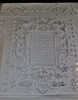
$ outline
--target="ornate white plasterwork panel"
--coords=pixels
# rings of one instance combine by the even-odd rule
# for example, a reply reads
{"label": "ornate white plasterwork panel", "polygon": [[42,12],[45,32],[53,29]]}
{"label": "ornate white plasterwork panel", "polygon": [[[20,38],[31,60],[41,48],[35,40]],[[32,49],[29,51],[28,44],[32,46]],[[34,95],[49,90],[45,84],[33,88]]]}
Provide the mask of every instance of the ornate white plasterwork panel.
{"label": "ornate white plasterwork panel", "polygon": [[[78,94],[78,86],[77,63],[78,45],[77,47],[78,39],[78,35],[77,30],[78,30],[77,26],[78,19],[76,13],[72,10],[72,8],[77,9],[74,4],[62,4],[64,5],[58,4],[59,5],[53,4],[47,4],[48,6],[44,6],[44,8],[41,6],[43,10],[43,14],[39,16],[41,12],[40,4],[38,9],[37,5],[38,6],[39,5],[35,4],[37,8],[34,8],[34,10],[38,10],[39,14],[38,13],[34,14],[36,15],[30,14],[34,12],[30,9],[29,8],[30,16],[21,11],[26,10],[24,5],[21,6],[23,6],[21,10],[17,8],[17,4],[15,8],[11,9],[12,13],[11,12],[7,10],[11,15],[7,16],[7,12],[6,11],[6,16],[4,18],[1,12],[1,23],[3,22],[2,19],[4,20],[3,26],[6,30],[6,36],[3,54],[2,61],[1,71],[0,94],[3,95],[51,95]],[[50,8],[49,7],[49,5],[53,7],[59,7],[58,9]],[[62,11],[62,7],[66,7],[63,11]],[[46,8],[49,11],[45,12]],[[65,13],[59,13],[59,12],[64,12],[65,10]],[[69,5],[71,9],[68,9]],[[30,7],[33,8],[33,7],[34,6]],[[69,15],[68,13],[69,10]],[[46,14],[47,16],[44,15]]]}

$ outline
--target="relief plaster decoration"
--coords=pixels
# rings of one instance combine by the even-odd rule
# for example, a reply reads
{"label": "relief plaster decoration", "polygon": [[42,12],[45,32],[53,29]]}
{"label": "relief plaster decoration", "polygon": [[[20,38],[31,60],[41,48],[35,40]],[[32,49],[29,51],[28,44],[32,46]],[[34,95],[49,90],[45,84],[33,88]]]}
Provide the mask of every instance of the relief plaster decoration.
{"label": "relief plaster decoration", "polygon": [[65,4],[55,3],[57,4],[36,4],[38,3],[32,4],[9,4],[9,6],[6,2],[2,8],[1,12],[0,13],[0,23],[4,23],[4,26],[0,25],[3,27],[5,26],[6,34],[4,49],[2,60],[1,72],[0,91],[0,95],[40,95],[64,95],[68,94],[73,95],[78,94],[78,77],[77,72],[78,52],[78,45],[77,47],[78,41],[78,26],[77,24],[78,20],[77,15],[78,17],[78,7],[77,5],[73,3]]}

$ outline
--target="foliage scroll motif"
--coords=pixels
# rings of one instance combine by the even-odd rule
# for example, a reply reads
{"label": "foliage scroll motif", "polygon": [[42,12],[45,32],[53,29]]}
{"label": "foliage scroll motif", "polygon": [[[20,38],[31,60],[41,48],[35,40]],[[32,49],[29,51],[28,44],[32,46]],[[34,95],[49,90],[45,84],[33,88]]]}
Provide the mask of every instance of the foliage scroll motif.
{"label": "foliage scroll motif", "polygon": [[[10,79],[8,83],[9,87],[15,89],[19,87],[20,88],[24,87],[30,91],[37,91],[38,94],[46,94],[50,92],[48,91],[55,91],[60,89],[64,87],[67,88],[69,83],[71,83],[70,80],[71,80],[70,77],[69,72],[73,73],[72,68],[73,65],[68,62],[66,62],[69,58],[72,59],[70,58],[74,59],[74,54],[70,52],[70,46],[69,48],[70,40],[69,38],[71,35],[71,33],[69,37],[68,30],[67,31],[66,26],[65,21],[60,21],[59,19],[55,19],[47,17],[36,17],[27,19],[22,19],[20,18],[16,19],[16,23],[12,27],[15,29],[10,31],[12,32],[11,35],[12,39],[10,41],[10,36],[8,35],[9,40],[8,41],[10,42],[8,52],[9,59],[8,60],[9,64],[7,63],[8,67],[9,66],[8,70],[12,71],[12,76],[10,77],[8,76]],[[27,47],[27,36],[29,35],[31,31],[36,31],[34,30],[39,31],[52,31],[54,35],[56,40],[55,40],[57,45],[56,48],[56,55],[57,61],[56,65],[52,66],[32,66],[32,69],[30,65],[28,65],[27,58],[27,52],[31,48]]]}

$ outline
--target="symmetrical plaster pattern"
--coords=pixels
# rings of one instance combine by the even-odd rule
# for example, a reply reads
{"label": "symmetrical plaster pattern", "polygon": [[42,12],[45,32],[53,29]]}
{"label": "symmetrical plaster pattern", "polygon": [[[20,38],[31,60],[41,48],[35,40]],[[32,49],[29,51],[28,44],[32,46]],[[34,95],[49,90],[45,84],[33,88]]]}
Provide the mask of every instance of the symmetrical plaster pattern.
{"label": "symmetrical plaster pattern", "polygon": [[[11,5],[5,4],[2,8],[2,9],[0,13],[0,24],[3,30],[5,29],[5,33],[4,35],[6,35],[4,46],[4,51],[1,46],[3,45],[3,43],[1,39],[2,38],[0,35],[0,45],[1,49],[0,50],[0,54],[1,69],[0,94],[3,95],[51,95],[78,94],[78,77],[77,73],[78,69],[78,40],[78,11],[78,7],[77,5],[73,3],[65,4],[38,4],[34,3],[36,4],[9,4]],[[0,29],[1,33],[3,32]]]}

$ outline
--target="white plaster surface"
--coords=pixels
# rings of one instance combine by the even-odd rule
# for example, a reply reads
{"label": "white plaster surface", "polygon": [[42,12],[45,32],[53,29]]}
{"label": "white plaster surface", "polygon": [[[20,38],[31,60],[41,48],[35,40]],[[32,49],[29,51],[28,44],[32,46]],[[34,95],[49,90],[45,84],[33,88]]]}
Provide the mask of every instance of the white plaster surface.
{"label": "white plaster surface", "polygon": [[21,100],[27,99],[32,100],[37,99],[46,100],[56,100],[60,99],[67,100],[77,100],[78,94],[78,5],[74,3],[64,4],[59,3],[49,4],[50,3],[44,4],[31,3],[29,4],[17,4],[19,3],[13,4],[9,4],[5,4],[4,3],[0,12],[0,64],[0,100],[4,100],[7,98],[8,100],[12,99]]}

